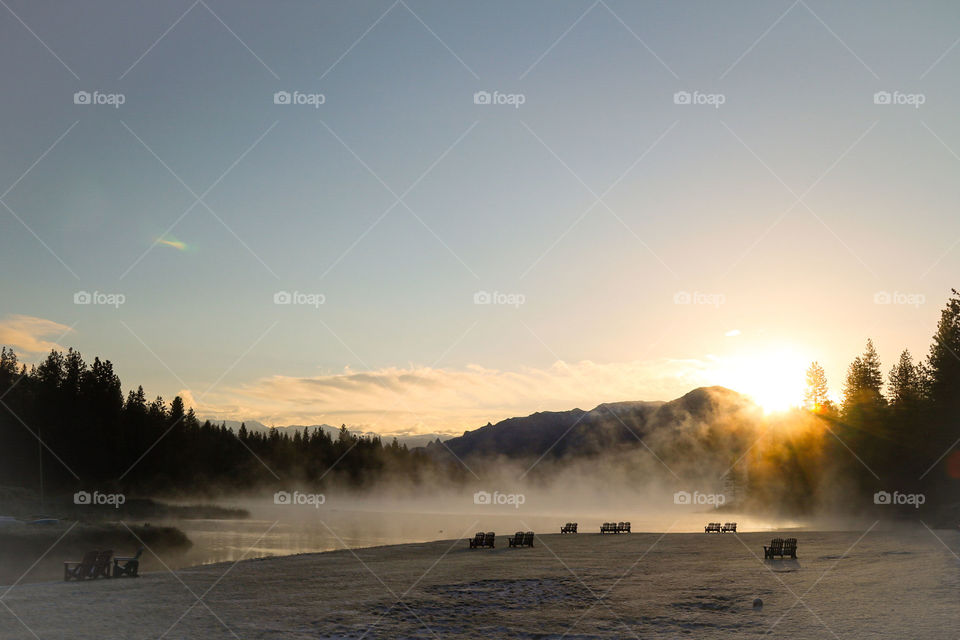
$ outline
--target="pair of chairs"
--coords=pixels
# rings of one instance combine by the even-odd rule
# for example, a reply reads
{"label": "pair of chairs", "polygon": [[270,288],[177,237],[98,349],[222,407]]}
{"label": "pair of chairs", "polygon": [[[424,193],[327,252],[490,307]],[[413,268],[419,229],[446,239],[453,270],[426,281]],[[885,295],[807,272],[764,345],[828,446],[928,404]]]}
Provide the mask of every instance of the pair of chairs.
{"label": "pair of chairs", "polygon": [[631,522],[622,522],[616,523],[610,522],[601,524],[600,534],[609,533],[631,533]]}
{"label": "pair of chairs", "polygon": [[577,523],[566,523],[561,527],[560,534],[571,533],[577,533],[577,529],[578,525]]}
{"label": "pair of chairs", "polygon": [[495,532],[477,532],[473,539],[469,540],[469,548],[494,548],[495,544]]}
{"label": "pair of chairs", "polygon": [[[139,561],[144,549],[139,549],[136,555],[131,557],[118,556],[113,558],[113,550],[98,551],[94,550],[86,552],[81,561],[64,561],[64,580],[68,582],[72,579],[80,581],[101,578],[138,577]],[[112,576],[111,573],[111,558],[112,560]]]}
{"label": "pair of chairs", "polygon": [[525,532],[517,531],[514,536],[508,539],[508,543],[510,547],[533,547],[534,532],[530,531]]}
{"label": "pair of chairs", "polygon": [[795,559],[797,558],[797,538],[791,538],[785,539],[779,538],[774,538],[769,546],[764,546],[764,555],[765,559],[772,559],[776,556],[783,558],[788,557]]}

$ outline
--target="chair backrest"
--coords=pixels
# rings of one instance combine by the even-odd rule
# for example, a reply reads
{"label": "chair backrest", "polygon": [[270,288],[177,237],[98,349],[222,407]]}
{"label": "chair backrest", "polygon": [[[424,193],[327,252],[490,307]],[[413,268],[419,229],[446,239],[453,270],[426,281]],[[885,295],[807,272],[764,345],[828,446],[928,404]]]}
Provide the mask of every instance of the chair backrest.
{"label": "chair backrest", "polygon": [[485,532],[483,540],[483,544],[486,545],[493,546],[495,538],[495,532]]}
{"label": "chair backrest", "polygon": [[100,553],[94,549],[85,553],[79,565],[73,570],[73,574],[79,578],[85,578],[91,575],[97,562]]}
{"label": "chair backrest", "polygon": [[521,541],[523,540],[524,532],[520,531],[517,531],[514,536],[515,540]]}
{"label": "chair backrest", "polygon": [[109,569],[113,552],[112,550],[99,551],[93,570],[93,577],[97,577],[101,575],[109,576]]}
{"label": "chair backrest", "polygon": [[572,523],[572,529],[575,533],[577,531],[578,523]]}
{"label": "chair backrest", "polygon": [[475,535],[474,540],[474,544],[480,544],[483,542],[485,533],[481,532],[477,532]]}
{"label": "chair backrest", "polygon": [[789,538],[784,541],[784,547],[786,548],[795,549],[797,544],[797,539],[795,538]]}
{"label": "chair backrest", "polygon": [[534,537],[534,532],[530,531],[523,534],[523,544],[525,545],[532,546]]}
{"label": "chair backrest", "polygon": [[781,550],[784,545],[784,540],[781,538],[776,538],[771,541],[771,548],[775,550]]}

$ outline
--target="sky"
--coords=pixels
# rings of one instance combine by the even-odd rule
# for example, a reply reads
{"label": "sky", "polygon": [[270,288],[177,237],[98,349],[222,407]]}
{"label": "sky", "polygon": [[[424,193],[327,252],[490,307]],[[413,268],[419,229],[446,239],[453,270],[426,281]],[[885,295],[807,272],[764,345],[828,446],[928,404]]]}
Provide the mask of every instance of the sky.
{"label": "sky", "polygon": [[960,6],[947,2],[500,2],[139,2],[45,3],[5,0],[0,8],[0,77],[6,89],[0,108],[0,341],[32,363],[56,346],[110,359],[127,389],[142,383],[149,396],[181,394],[202,417],[260,420],[268,424],[343,423],[385,433],[461,432],[504,417],[624,400],[669,400],[703,384],[726,384],[773,406],[800,399],[804,367],[817,359],[838,395],[846,366],[872,337],[887,370],[905,347],[924,356],[960,262],[957,179],[960,155]]}

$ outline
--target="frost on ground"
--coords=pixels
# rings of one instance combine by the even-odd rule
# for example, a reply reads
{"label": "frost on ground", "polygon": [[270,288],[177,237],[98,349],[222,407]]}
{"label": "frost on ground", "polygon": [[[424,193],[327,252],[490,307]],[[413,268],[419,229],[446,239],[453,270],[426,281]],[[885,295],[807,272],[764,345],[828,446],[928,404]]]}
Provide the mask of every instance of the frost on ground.
{"label": "frost on ground", "polygon": [[[957,638],[960,629],[960,532],[918,530],[903,531],[793,532],[799,541],[798,560],[763,561],[762,547],[775,533],[710,536],[704,534],[556,535],[538,537],[534,549],[505,548],[469,550],[465,540],[342,551],[205,566],[171,573],[155,572],[136,580],[17,585],[2,598],[0,637],[141,638],[440,638],[728,638],[732,636],[799,638]],[[765,602],[761,610],[753,609],[757,597]]]}

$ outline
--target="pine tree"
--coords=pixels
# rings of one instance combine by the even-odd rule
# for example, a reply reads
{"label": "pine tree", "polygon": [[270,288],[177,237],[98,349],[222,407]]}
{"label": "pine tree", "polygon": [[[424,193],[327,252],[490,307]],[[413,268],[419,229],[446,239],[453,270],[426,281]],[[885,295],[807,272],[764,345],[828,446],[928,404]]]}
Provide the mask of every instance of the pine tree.
{"label": "pine tree", "polygon": [[885,405],[885,400],[882,394],[883,378],[880,361],[872,341],[868,338],[865,350],[862,356],[858,356],[849,366],[844,391],[844,414],[848,415],[857,408],[877,409]]}
{"label": "pine tree", "polygon": [[921,372],[913,362],[912,357],[909,350],[905,349],[902,353],[898,362],[890,371],[888,390],[891,405],[897,409],[916,409],[923,396]]}
{"label": "pine tree", "polygon": [[811,363],[806,375],[807,383],[807,389],[805,395],[805,404],[810,410],[818,412],[828,411],[832,409],[832,403],[829,398],[829,393],[826,376],[824,370],[817,361]]}
{"label": "pine tree", "polygon": [[928,358],[928,364],[930,375],[930,395],[935,405],[943,409],[960,409],[960,292],[952,288],[953,296],[949,299],[946,308],[941,311],[941,315]]}

